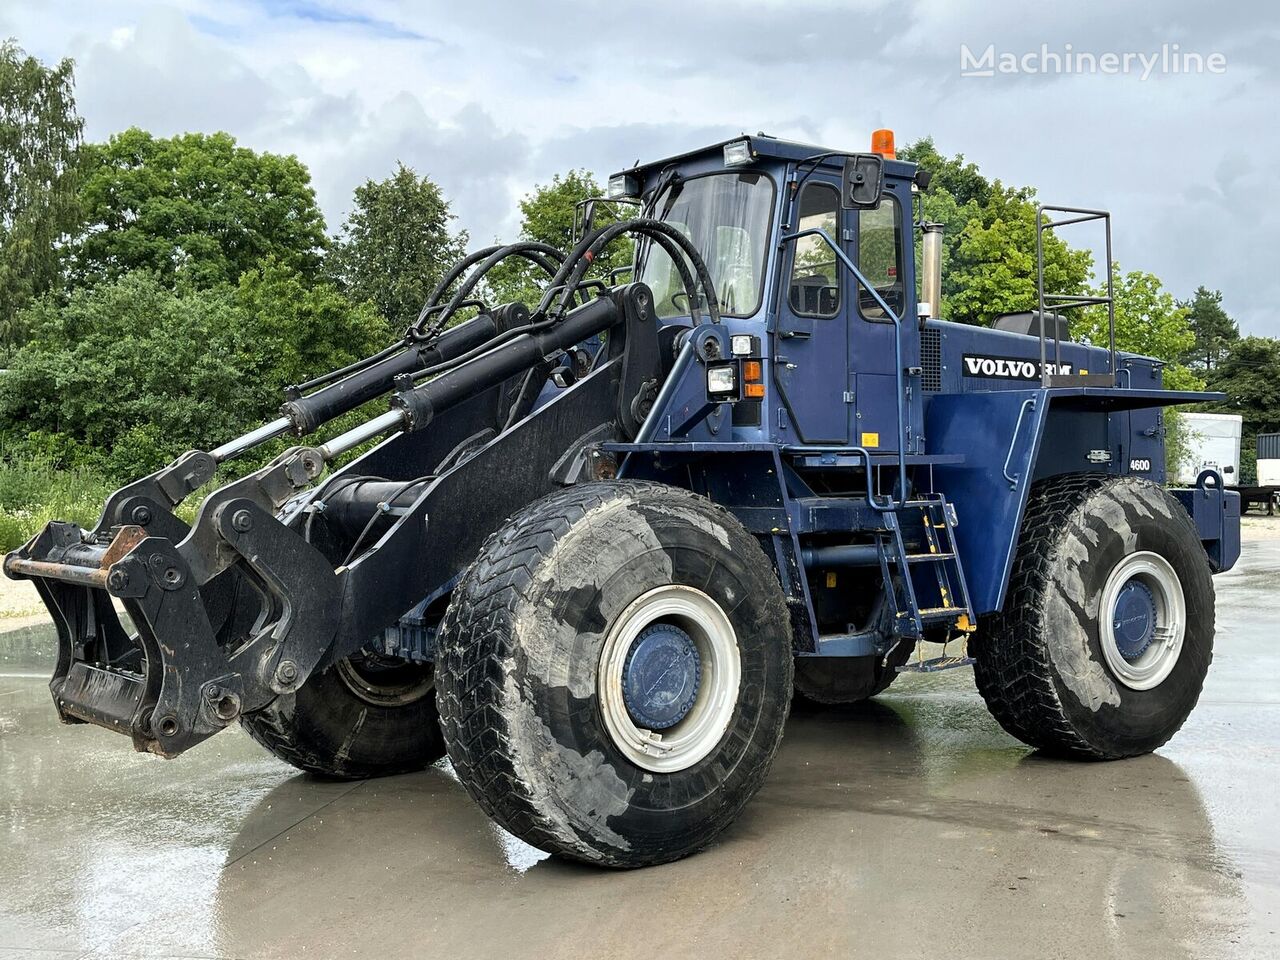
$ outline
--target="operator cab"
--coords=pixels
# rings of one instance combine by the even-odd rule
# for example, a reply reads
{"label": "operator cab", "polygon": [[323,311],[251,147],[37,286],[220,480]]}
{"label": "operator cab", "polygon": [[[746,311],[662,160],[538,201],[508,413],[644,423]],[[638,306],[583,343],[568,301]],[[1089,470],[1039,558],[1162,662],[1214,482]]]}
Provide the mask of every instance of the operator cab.
{"label": "operator cab", "polygon": [[[915,165],[894,159],[891,133],[882,130],[871,154],[850,154],[759,135],[736,139],[618,173],[609,179],[609,198],[639,201],[642,215],[674,226],[698,247],[714,283],[723,321],[731,334],[751,334],[758,342],[763,369],[764,396],[735,402],[732,440],[777,442],[786,445],[859,446],[873,452],[896,452],[899,445],[896,352],[906,367],[918,367],[918,340],[899,336],[899,322],[914,321],[916,296],[911,227]],[[636,278],[651,287],[661,322],[688,326],[692,312],[679,270],[661,247],[643,242],[637,245]],[[908,438],[920,435],[918,392],[914,410],[904,410]],[[868,282],[857,280],[849,264]]]}

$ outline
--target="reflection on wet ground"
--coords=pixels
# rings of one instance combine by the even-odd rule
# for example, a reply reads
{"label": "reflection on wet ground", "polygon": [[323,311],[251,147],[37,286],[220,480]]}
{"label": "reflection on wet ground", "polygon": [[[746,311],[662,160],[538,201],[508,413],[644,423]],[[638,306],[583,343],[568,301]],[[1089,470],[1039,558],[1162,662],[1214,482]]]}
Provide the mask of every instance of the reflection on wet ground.
{"label": "reflection on wet ground", "polygon": [[134,754],[122,739],[100,730],[56,724],[43,679],[49,635],[39,628],[0,638],[0,956],[264,957],[721,956],[1133,957],[1280,956],[1280,701],[1273,607],[1280,542],[1248,544],[1242,569],[1219,579],[1218,653],[1202,703],[1179,736],[1156,756],[1112,764],[1065,764],[1031,755],[990,721],[966,673],[904,678],[892,693],[861,710],[796,712],[769,784],[719,844],[680,864],[629,873],[602,872],[551,859],[493,828],[446,768],[358,785],[300,777],[237,732],[222,735],[174,763]]}

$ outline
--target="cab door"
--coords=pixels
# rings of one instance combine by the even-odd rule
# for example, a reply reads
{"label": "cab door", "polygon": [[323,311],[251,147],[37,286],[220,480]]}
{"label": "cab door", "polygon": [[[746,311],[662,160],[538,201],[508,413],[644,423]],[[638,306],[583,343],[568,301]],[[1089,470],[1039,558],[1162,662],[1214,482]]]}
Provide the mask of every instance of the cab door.
{"label": "cab door", "polygon": [[[820,236],[807,236],[786,245],[781,281],[782,285],[773,352],[774,379],[782,400],[774,427],[779,442],[844,445],[849,442],[850,406],[848,298],[851,278],[830,247]],[[797,232],[816,228],[824,230],[834,241],[843,245],[842,214],[839,190],[831,183],[814,177],[804,184],[787,220]]]}
{"label": "cab door", "polygon": [[[852,442],[874,453],[898,451],[898,413],[894,339],[898,330],[870,291],[854,280],[855,302],[851,305],[848,365],[853,381],[854,408]],[[886,181],[883,197],[878,208],[855,210],[855,260],[861,273],[902,322],[904,371],[919,365],[919,338],[916,334],[914,262],[909,225],[911,202],[908,184]],[[908,452],[914,452],[921,431],[919,383],[904,372],[904,389],[912,393],[903,399],[907,423]]]}

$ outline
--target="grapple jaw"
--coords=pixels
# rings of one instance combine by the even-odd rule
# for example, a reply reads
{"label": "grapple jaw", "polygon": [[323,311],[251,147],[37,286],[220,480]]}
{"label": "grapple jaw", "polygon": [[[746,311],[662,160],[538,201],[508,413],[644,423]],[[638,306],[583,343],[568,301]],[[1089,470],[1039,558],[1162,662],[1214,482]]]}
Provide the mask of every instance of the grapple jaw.
{"label": "grapple jaw", "polygon": [[273,513],[292,484],[279,482],[281,475],[297,474],[297,451],[292,451],[270,466],[209,496],[192,529],[154,500],[145,497],[144,525],[122,524],[89,532],[72,523],[52,522],[34,539],[5,558],[4,569],[9,577],[32,579],[51,614],[58,634],[58,657],[50,688],[62,721],[93,723],[130,736],[137,750],[173,757],[220,731],[244,713],[261,708],[277,696],[297,688],[325,652],[338,620],[340,584],[330,563]]}

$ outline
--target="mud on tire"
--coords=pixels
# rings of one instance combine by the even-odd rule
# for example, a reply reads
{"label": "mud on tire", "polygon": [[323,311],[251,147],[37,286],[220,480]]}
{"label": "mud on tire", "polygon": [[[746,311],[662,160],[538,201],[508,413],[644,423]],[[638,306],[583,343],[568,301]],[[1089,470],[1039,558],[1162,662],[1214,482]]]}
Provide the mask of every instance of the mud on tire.
{"label": "mud on tire", "polygon": [[[773,568],[756,541],[732,516],[698,495],[658,484],[618,481],[580,485],[547,497],[525,509],[488,541],[455,590],[442,635],[439,687],[442,723],[452,762],[467,790],[500,826],[541,849],[586,862],[616,867],[633,867],[678,859],[703,847],[727,827],[762,784],[781,739],[791,694],[792,656],[789,619]],[[684,739],[705,754],[646,756],[617,731],[640,721],[630,719],[610,681],[611,649],[630,660],[636,651],[615,650],[619,637],[653,598],[669,594],[722,612],[731,630],[718,634],[718,654],[698,648],[700,668],[688,715],[662,733],[661,740],[680,743],[683,729],[712,731],[702,742],[691,733]],[[731,689],[716,686],[731,675],[725,656],[736,660],[740,672]],[[659,618],[649,625],[666,632],[672,623],[697,631],[684,621]],[[724,732],[705,723],[721,716]],[[726,655],[725,636],[737,647]],[[719,682],[708,677],[724,666]]]}
{"label": "mud on tire", "polygon": [[[1162,745],[1179,729],[1197,701],[1211,659],[1214,630],[1214,597],[1207,558],[1186,510],[1162,489],[1144,479],[1081,475],[1042,480],[1031,491],[1003,613],[983,618],[972,644],[977,686],[994,717],[1012,736],[1049,753],[1086,759],[1111,759],[1147,753]],[[1151,639],[1140,635],[1144,617],[1151,618]]]}

